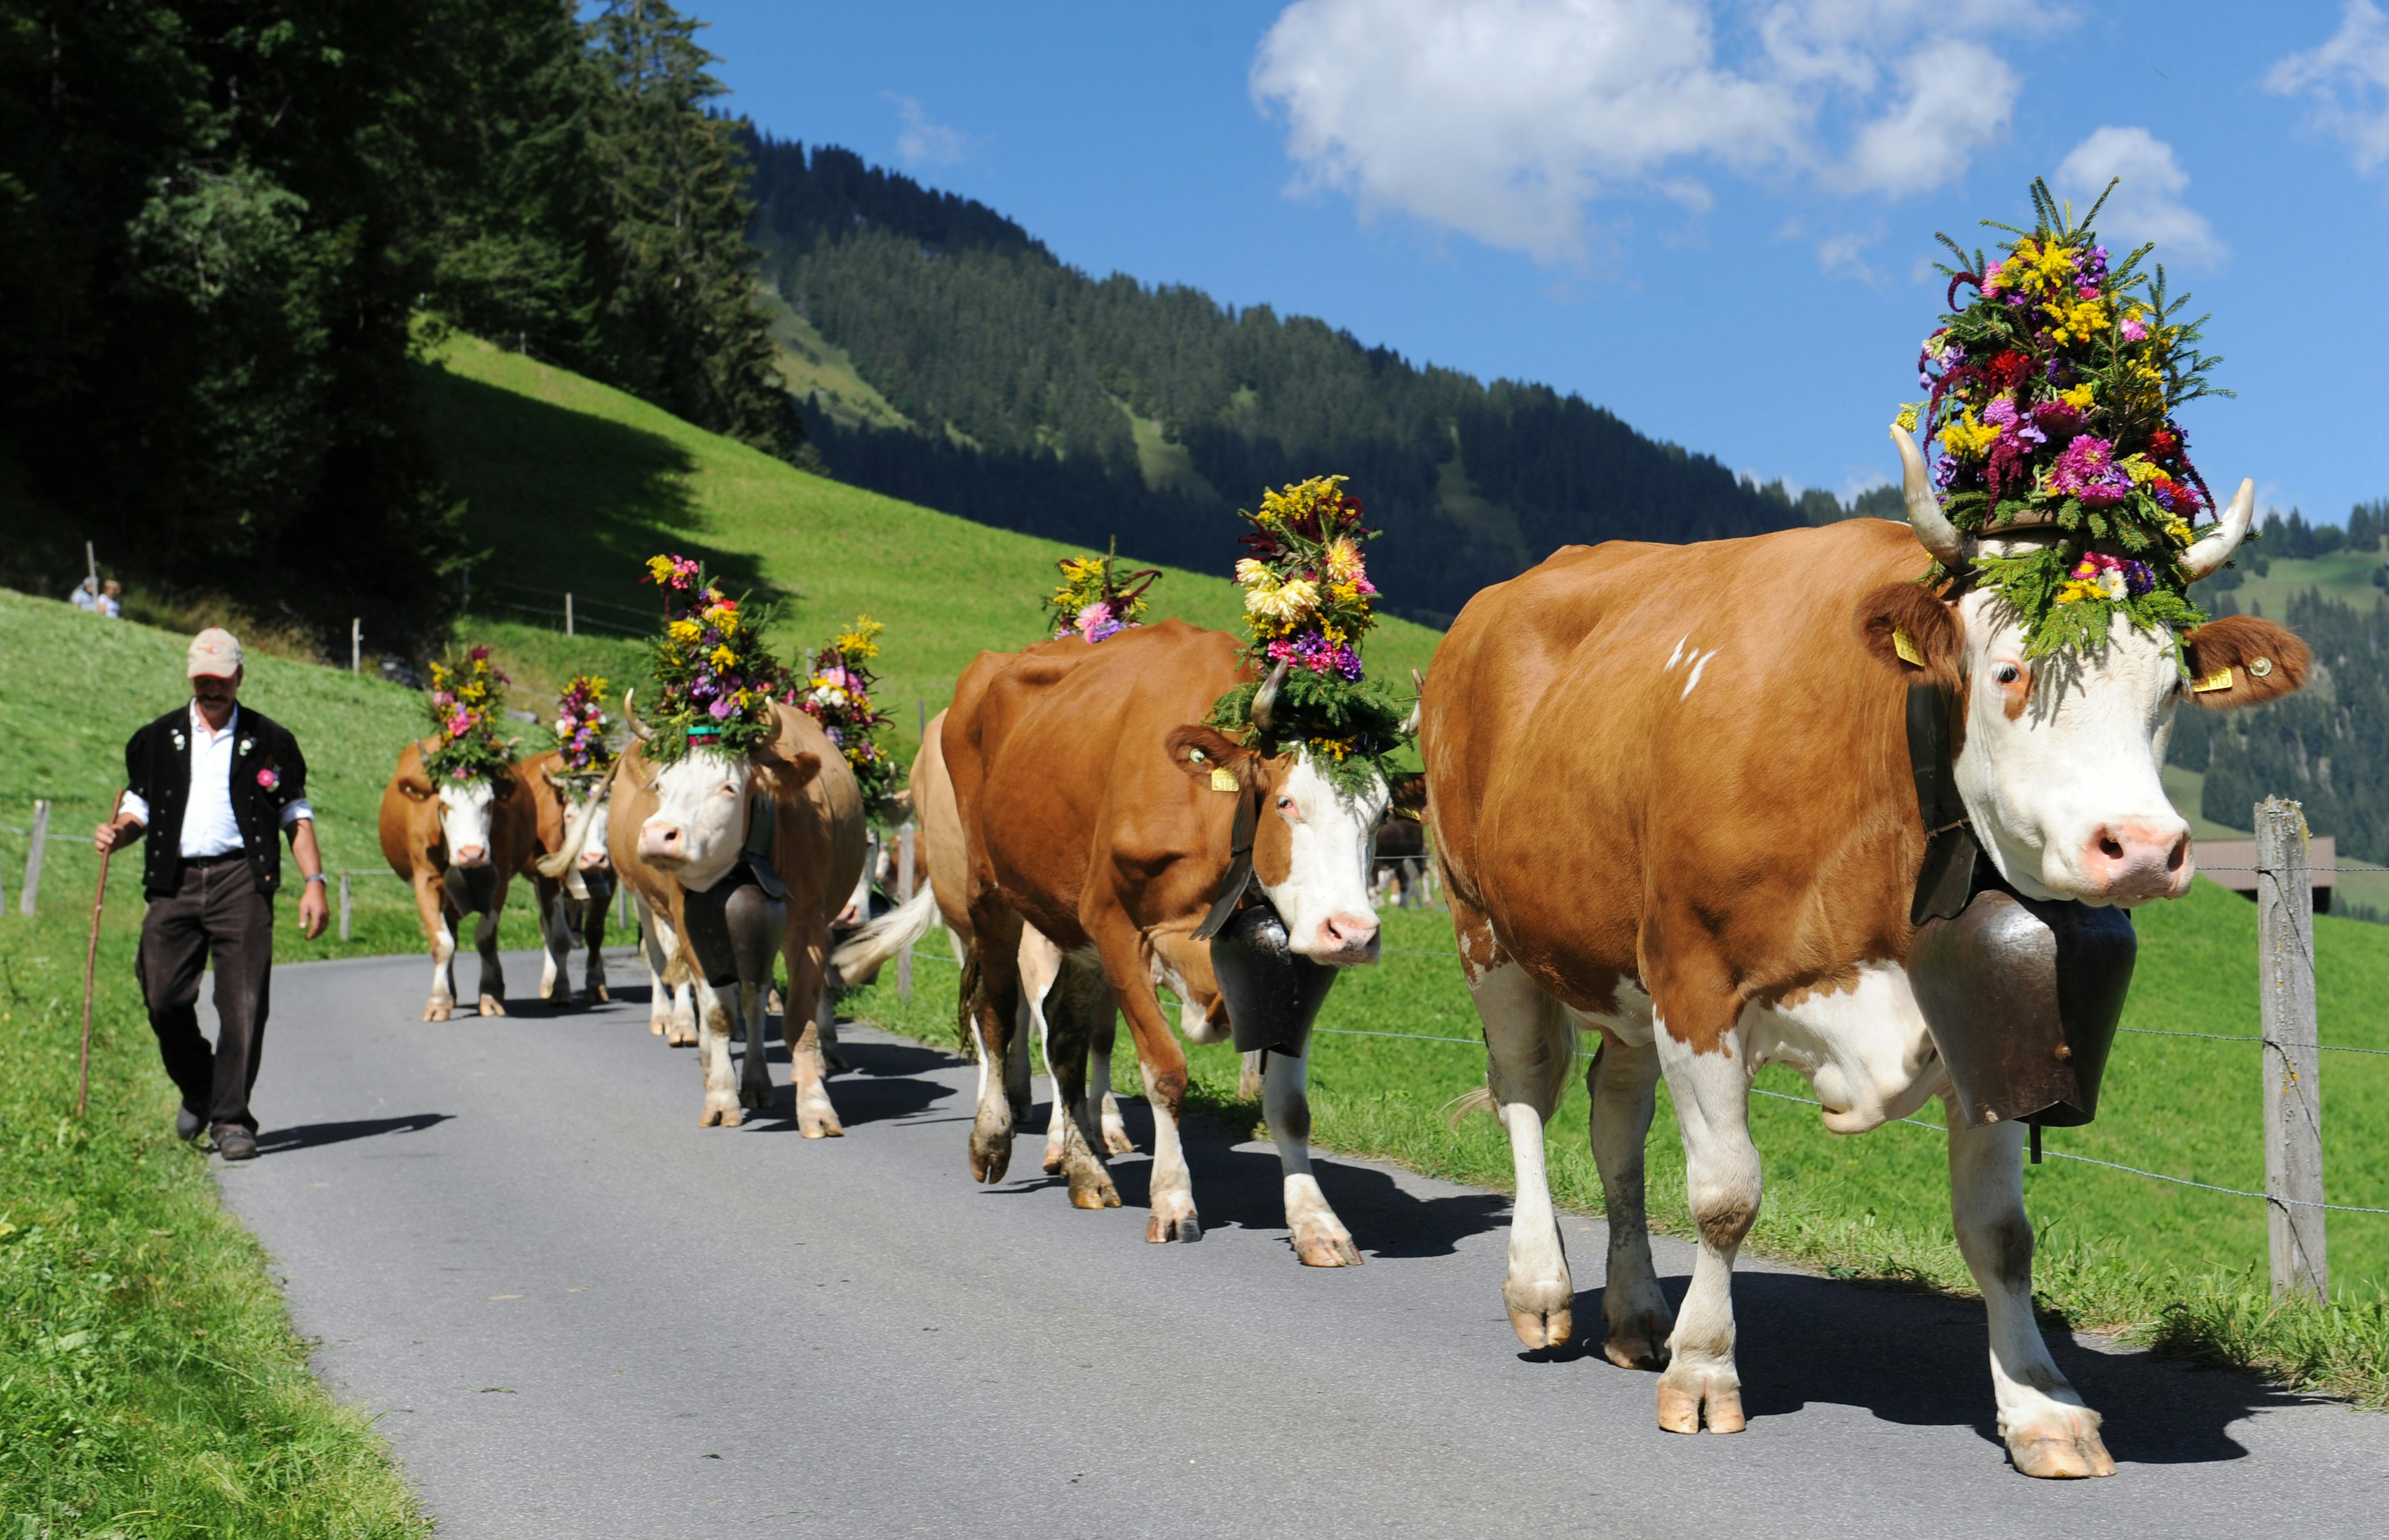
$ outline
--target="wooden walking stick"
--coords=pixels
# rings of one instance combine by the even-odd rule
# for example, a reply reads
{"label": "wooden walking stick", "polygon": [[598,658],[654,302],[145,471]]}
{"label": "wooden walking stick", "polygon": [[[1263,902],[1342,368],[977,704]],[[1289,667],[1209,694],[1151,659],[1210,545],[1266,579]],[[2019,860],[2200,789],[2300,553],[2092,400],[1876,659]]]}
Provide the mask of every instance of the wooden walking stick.
{"label": "wooden walking stick", "polygon": [[[79,1120],[85,1116],[88,1098],[92,1014],[96,975],[96,959],[110,857],[113,849],[101,851],[86,958],[80,1052],[80,1080],[76,1115]],[[121,811],[123,792],[120,790],[111,805],[109,822],[112,827]]]}

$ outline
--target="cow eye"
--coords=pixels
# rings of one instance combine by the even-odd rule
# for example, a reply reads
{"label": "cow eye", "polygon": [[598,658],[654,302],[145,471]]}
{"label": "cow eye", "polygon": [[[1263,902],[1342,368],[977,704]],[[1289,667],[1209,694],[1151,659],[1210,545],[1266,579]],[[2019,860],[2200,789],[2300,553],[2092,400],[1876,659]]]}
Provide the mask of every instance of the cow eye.
{"label": "cow eye", "polygon": [[1295,807],[1295,800],[1289,795],[1281,795],[1276,800],[1276,807],[1283,811],[1291,811]]}
{"label": "cow eye", "polygon": [[1994,670],[1994,677],[1997,682],[2003,685],[2012,684],[2017,681],[2021,676],[2021,669],[2013,663],[2002,663]]}

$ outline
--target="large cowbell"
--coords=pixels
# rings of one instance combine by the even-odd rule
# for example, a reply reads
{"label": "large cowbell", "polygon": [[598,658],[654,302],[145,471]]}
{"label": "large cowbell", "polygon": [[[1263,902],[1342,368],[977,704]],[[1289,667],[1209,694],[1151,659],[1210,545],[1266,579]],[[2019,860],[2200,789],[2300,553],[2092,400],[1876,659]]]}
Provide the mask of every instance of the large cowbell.
{"label": "large cowbell", "polygon": [[1229,1012],[1233,1046],[1240,1051],[1273,1050],[1296,1057],[1304,1055],[1311,1027],[1335,981],[1337,969],[1294,953],[1284,923],[1274,906],[1264,899],[1248,904],[1230,916],[1210,939],[1212,970]]}

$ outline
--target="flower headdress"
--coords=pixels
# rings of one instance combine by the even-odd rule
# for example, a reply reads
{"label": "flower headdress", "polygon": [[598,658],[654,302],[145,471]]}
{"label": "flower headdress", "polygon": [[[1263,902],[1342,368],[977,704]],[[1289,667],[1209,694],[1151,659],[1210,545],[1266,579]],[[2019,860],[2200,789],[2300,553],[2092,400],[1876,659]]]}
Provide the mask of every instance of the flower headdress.
{"label": "flower headdress", "polygon": [[1052,636],[1058,641],[1075,631],[1094,644],[1126,629],[1141,624],[1148,605],[1143,593],[1161,574],[1158,569],[1144,569],[1121,577],[1116,572],[1117,541],[1107,554],[1064,558],[1056,564],[1064,578],[1060,586],[1043,602]]}
{"label": "flower headdress", "polygon": [[[2178,320],[2188,297],[2167,300],[2163,265],[2143,274],[2144,245],[2115,263],[2091,229],[2100,204],[2076,223],[2038,180],[2031,188],[2038,222],[2031,231],[1984,222],[2016,237],[1995,262],[1939,236],[1961,265],[1945,265],[1952,311],[1923,345],[1918,374],[1929,400],[1902,407],[1897,426],[1911,433],[1921,420],[1942,449],[1933,478],[1943,514],[1961,537],[1997,538],[2011,531],[2049,530],[2054,536],[2018,554],[1975,556],[1983,584],[2012,604],[2025,630],[2027,657],[2103,645],[2118,610],[2142,630],[2183,631],[2205,620],[2185,591],[2200,573],[2182,566],[2198,518],[2215,507],[2172,413],[2188,401],[2215,393],[2204,372],[2221,361],[2198,352],[2202,322]],[[1961,285],[1978,291],[1967,308],[1954,309]],[[1937,561],[1927,582],[1950,576]]]}
{"label": "flower headdress", "polygon": [[[1358,791],[1372,775],[1389,775],[1386,758],[1406,740],[1403,714],[1383,685],[1365,680],[1359,646],[1374,622],[1373,602],[1378,592],[1367,576],[1361,546],[1378,533],[1361,525],[1361,505],[1340,491],[1346,477],[1330,475],[1263,493],[1259,512],[1241,514],[1252,527],[1240,541],[1252,554],[1237,562],[1234,575],[1243,591],[1249,638],[1245,655],[1262,679],[1240,685],[1219,699],[1207,720],[1216,728],[1250,731],[1247,742],[1267,753],[1296,745],[1307,750],[1316,768],[1342,791]],[[1273,683],[1265,711],[1256,712],[1256,697]]]}
{"label": "flower headdress", "polygon": [[512,744],[498,738],[497,724],[503,718],[504,693],[510,680],[491,662],[490,649],[477,644],[459,660],[431,664],[431,687],[427,703],[437,743],[424,759],[433,777],[458,783],[494,778],[512,766]]}
{"label": "flower headdress", "polygon": [[608,684],[604,678],[582,675],[572,679],[559,699],[554,730],[562,764],[561,780],[584,799],[596,779],[609,767],[612,754],[603,736],[608,721],[602,706]]}
{"label": "flower headdress", "polygon": [[866,807],[875,806],[894,792],[898,771],[897,765],[880,740],[880,731],[889,719],[876,710],[869,693],[877,681],[868,663],[880,654],[875,638],[885,628],[866,616],[858,616],[854,623],[813,654],[803,684],[790,690],[790,702],[817,719],[829,738],[838,746],[855,777]]}
{"label": "flower headdress", "polygon": [[661,762],[675,760],[692,747],[714,746],[739,755],[773,737],[772,701],[785,687],[786,671],[768,651],[762,635],[771,619],[771,610],[750,611],[725,596],[696,561],[675,555],[658,555],[647,561],[648,579],[665,592],[667,616],[664,634],[653,645],[651,667],[659,689],[651,719],[657,730],[643,752]]}

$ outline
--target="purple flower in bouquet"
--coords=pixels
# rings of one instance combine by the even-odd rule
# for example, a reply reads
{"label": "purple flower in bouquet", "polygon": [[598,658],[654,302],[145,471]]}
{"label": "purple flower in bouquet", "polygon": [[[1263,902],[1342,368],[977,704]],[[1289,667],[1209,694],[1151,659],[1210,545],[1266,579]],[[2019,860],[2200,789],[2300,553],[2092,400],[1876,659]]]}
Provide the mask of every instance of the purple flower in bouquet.
{"label": "purple flower in bouquet", "polygon": [[735,700],[725,695],[716,699],[709,708],[709,715],[717,720],[726,719],[733,715],[735,709]]}
{"label": "purple flower in bouquet", "polygon": [[2144,324],[2137,318],[2127,318],[2121,325],[2121,331],[2126,342],[2136,343],[2144,340],[2147,335],[2147,329]]}
{"label": "purple flower in bouquet", "polygon": [[2143,596],[2154,588],[2154,577],[2151,568],[2140,560],[2127,558],[2122,561],[2121,566],[2127,591],[2134,597]]}
{"label": "purple flower in bouquet", "polygon": [[2088,434],[2076,435],[2050,469],[2051,490],[2078,498],[2088,507],[2103,508],[2123,501],[2131,492],[2132,480],[2114,461],[2112,446],[2107,440]]}
{"label": "purple flower in bouquet", "polygon": [[1099,600],[1083,606],[1078,613],[1075,622],[1076,627],[1090,644],[1099,643],[1125,629],[1122,623],[1116,617],[1109,603]]}

